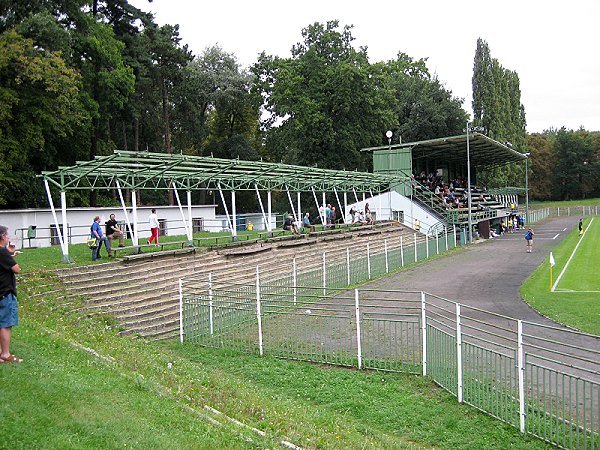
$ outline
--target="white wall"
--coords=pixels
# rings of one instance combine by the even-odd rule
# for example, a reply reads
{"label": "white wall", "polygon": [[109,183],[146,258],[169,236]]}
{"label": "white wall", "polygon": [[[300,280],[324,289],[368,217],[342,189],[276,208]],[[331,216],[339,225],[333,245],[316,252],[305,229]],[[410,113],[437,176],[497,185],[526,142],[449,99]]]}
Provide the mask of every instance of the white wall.
{"label": "white wall", "polygon": [[[46,247],[51,245],[50,239],[51,233],[49,228],[54,226],[54,220],[50,209],[23,209],[21,210],[0,210],[0,224],[8,227],[11,239],[15,241],[17,247],[28,246],[27,229],[31,224],[37,226],[36,239],[31,239],[31,246],[40,247]],[[90,228],[96,215],[100,215],[102,226],[108,219],[110,214],[114,213],[119,222],[125,222],[125,218],[122,208],[116,207],[102,208],[98,207],[94,208],[67,208],[67,220],[69,228],[70,240],[72,244],[85,242],[90,233]],[[185,235],[185,229],[180,210],[177,206],[156,206],[158,218],[166,220],[166,235]],[[215,218],[215,205],[203,205],[199,206],[192,206],[192,218],[202,218],[206,231],[221,231],[222,227],[221,221]],[[141,243],[150,236],[150,229],[147,219],[153,207],[139,207],[137,228],[140,232]],[[62,225],[62,217],[60,209],[56,209],[59,225]],[[186,221],[188,212],[187,206],[182,205]],[[133,220],[131,208],[127,208],[129,219]]]}
{"label": "white wall", "polygon": [[345,217],[348,223],[351,221],[349,213],[351,207],[354,205],[358,211],[364,211],[365,203],[369,203],[370,210],[376,212],[376,220],[392,220],[394,216],[394,211],[403,211],[404,215],[404,225],[414,229],[415,220],[419,220],[421,233],[427,234],[429,230],[440,222],[436,217],[431,215],[429,211],[425,209],[415,202],[411,203],[411,199],[402,195],[395,191],[392,191],[366,198],[364,202],[362,201],[356,203],[348,204]]}

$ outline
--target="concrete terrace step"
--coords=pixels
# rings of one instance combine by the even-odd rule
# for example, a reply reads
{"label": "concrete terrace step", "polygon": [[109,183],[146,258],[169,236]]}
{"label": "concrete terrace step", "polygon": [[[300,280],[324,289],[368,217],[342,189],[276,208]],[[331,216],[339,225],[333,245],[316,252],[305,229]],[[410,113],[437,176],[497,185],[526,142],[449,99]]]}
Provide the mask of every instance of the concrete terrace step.
{"label": "concrete terrace step", "polygon": [[[329,233],[313,238],[270,242],[273,252],[253,253],[237,255],[233,260],[221,255],[219,250],[190,254],[159,256],[131,261],[118,260],[81,268],[71,268],[57,271],[68,295],[86,295],[88,312],[110,312],[124,329],[120,335],[135,334],[147,340],[167,339],[179,335],[179,310],[178,279],[190,277],[205,281],[211,272],[216,285],[222,279],[246,284],[254,281],[258,264],[263,281],[291,274],[293,257],[301,261],[303,269],[310,270],[321,266],[321,256],[324,250],[328,261],[346,260],[347,248],[362,251],[368,242],[372,253],[384,248],[384,241],[388,238],[388,247],[396,248],[398,244],[393,242],[403,235],[404,245],[412,245],[414,231],[395,226],[372,229],[357,229],[349,233]],[[290,245],[296,242],[308,243],[317,245]],[[424,240],[424,236],[418,235],[418,241]]]}

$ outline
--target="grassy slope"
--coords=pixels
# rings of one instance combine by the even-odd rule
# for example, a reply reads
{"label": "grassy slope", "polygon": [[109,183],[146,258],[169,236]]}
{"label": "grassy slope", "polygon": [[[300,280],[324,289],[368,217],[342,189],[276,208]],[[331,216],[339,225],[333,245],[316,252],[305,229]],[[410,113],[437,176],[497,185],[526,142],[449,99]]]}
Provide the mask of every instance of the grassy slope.
{"label": "grassy slope", "polygon": [[[3,419],[3,443],[15,448],[278,448],[283,435],[300,446],[311,448],[520,448],[525,449],[546,448],[542,442],[520,435],[518,431],[469,407],[457,404],[456,399],[423,378],[389,373],[358,371],[203,349],[171,342],[148,345],[132,339],[116,337],[107,318],[77,316],[49,296],[30,297],[31,293],[41,291],[49,282],[42,277],[29,277],[20,293],[22,324],[14,330],[12,351],[27,360],[21,365],[0,365],[0,376],[4,386],[0,415]],[[216,428],[200,416],[206,404],[268,433],[264,438],[217,418],[226,425]],[[82,347],[91,348],[109,360],[92,355]]]}
{"label": "grassy slope", "polygon": [[[523,299],[538,311],[558,322],[592,334],[600,335],[600,293],[574,293],[550,292],[550,271],[548,258],[544,263],[530,276],[522,286],[520,290]],[[598,258],[590,255],[600,253],[600,240],[592,234],[586,235],[585,240],[578,249],[578,257],[573,259],[560,282],[559,287],[586,289],[594,285],[598,287],[597,265]],[[556,264],[553,269],[554,282],[566,263],[579,239],[578,231],[576,227],[553,251]],[[595,218],[593,227],[589,231],[597,230],[600,236],[600,218]],[[584,221],[586,227],[589,223],[589,219]]]}

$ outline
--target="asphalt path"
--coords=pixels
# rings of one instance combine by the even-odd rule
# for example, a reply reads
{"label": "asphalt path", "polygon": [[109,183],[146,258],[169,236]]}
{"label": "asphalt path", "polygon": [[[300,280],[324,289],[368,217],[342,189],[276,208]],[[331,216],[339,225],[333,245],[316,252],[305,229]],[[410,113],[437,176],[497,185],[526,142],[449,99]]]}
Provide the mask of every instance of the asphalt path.
{"label": "asphalt path", "polygon": [[533,253],[526,253],[525,230],[516,231],[491,240],[481,240],[472,245],[464,247],[463,251],[437,259],[368,284],[369,288],[391,290],[395,289],[424,291],[460,303],[525,321],[548,324],[553,323],[526,304],[521,298],[519,288],[525,280],[549,255],[550,251],[576,227],[579,219],[575,217],[555,217],[533,226],[534,234]]}

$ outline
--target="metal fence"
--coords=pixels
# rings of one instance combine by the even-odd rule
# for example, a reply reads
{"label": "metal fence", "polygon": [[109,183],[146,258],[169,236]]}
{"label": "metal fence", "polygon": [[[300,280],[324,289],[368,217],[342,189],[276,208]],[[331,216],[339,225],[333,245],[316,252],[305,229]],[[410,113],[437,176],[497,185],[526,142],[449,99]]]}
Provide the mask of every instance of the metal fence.
{"label": "metal fence", "polygon": [[462,401],[543,440],[563,448],[576,449],[600,449],[600,338],[547,324],[531,323],[489,312],[423,292],[349,289],[367,280],[420,260],[456,245],[453,232],[436,238],[393,245],[385,241],[382,249],[375,252],[370,247],[346,249],[346,257],[329,261],[325,252],[319,267],[299,271],[295,260],[285,275],[263,272],[257,267],[254,279],[241,281],[205,274],[180,281],[180,340],[209,347],[228,348],[254,354],[351,367],[425,375]]}

